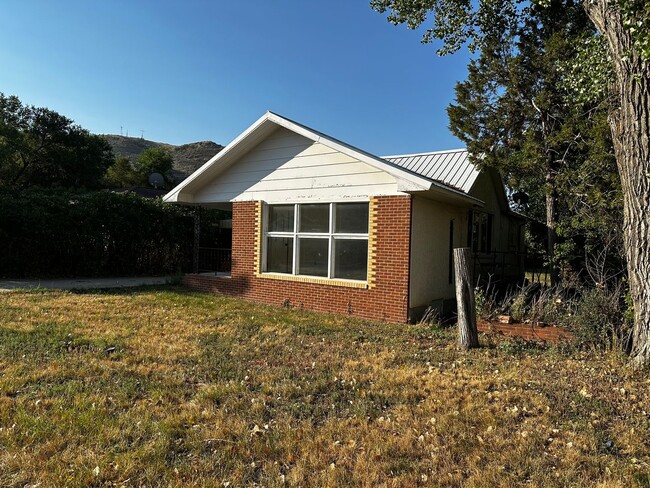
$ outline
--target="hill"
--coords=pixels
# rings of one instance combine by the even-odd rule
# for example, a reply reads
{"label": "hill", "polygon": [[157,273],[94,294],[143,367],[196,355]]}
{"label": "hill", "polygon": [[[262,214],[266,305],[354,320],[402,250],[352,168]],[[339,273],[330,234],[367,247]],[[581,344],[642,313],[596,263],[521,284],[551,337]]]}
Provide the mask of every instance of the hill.
{"label": "hill", "polygon": [[142,138],[130,137],[115,135],[102,135],[112,147],[115,156],[126,156],[134,163],[139,155],[144,151],[153,147],[161,147],[167,149],[171,154],[174,160],[173,170],[174,172],[174,178],[178,181],[182,180],[215,155],[224,147],[212,141],[203,141],[179,145],[175,145],[147,140]]}

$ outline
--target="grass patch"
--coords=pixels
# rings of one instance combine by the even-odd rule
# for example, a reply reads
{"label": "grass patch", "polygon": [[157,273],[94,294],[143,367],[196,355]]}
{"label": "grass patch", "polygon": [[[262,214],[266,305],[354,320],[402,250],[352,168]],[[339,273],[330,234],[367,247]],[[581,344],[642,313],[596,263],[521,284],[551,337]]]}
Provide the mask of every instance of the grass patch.
{"label": "grass patch", "polygon": [[650,384],[646,373],[628,369],[620,357],[605,353],[529,347],[525,342],[496,340],[479,350],[457,352],[453,331],[424,325],[394,325],[264,306],[170,287],[112,292],[12,292],[3,294],[0,306],[0,486],[112,486],[224,486],[420,486],[648,486],[650,467]]}

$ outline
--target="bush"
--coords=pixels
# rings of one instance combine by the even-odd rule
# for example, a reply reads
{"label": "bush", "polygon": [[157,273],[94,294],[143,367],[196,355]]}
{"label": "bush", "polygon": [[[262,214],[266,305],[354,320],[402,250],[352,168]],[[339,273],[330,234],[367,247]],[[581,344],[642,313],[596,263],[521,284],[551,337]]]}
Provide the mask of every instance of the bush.
{"label": "bush", "polygon": [[604,288],[597,287],[583,291],[579,300],[575,304],[575,312],[565,319],[566,324],[580,343],[593,345],[599,348],[612,349],[626,349],[629,338],[629,324],[625,319],[624,299],[619,286],[611,291]]}
{"label": "bush", "polygon": [[175,273],[190,270],[192,257],[193,229],[192,209],[164,203],[160,200],[145,199],[133,194],[119,194],[108,192],[77,193],[72,191],[33,189],[18,192],[0,188],[0,239],[3,244],[3,251],[0,255],[0,277],[53,277],[138,275]]}
{"label": "bush", "polygon": [[607,349],[627,349],[629,345],[631,327],[633,316],[622,283],[612,282],[609,288],[601,285],[589,286],[583,283],[573,287],[544,287],[537,284],[532,284],[518,287],[500,295],[496,291],[476,289],[476,309],[479,316],[487,320],[495,318],[498,314],[509,314],[515,321],[531,323],[544,323],[563,326],[569,328],[578,344]]}

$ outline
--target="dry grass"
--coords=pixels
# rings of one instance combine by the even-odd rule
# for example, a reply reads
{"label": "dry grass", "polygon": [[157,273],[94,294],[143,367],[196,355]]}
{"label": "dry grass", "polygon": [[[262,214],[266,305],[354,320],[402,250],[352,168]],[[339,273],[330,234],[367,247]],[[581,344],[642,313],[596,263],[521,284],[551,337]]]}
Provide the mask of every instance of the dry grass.
{"label": "dry grass", "polygon": [[633,372],[616,356],[519,347],[516,342],[495,343],[468,353],[456,352],[451,333],[421,326],[398,326],[254,305],[246,302],[168,288],[102,293],[16,292],[0,295],[0,486],[226,486],[418,486],[650,486],[650,381],[646,372]]}

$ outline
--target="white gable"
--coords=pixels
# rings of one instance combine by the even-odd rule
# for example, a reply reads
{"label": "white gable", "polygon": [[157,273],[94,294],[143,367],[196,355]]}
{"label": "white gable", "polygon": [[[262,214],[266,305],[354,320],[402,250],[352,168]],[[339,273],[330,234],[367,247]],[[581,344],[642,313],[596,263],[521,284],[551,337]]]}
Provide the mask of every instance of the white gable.
{"label": "white gable", "polygon": [[358,159],[283,128],[278,128],[260,143],[193,195],[195,203],[261,200],[274,203],[285,202],[363,200],[372,195],[387,195],[404,194],[397,189],[397,179],[389,174]]}
{"label": "white gable", "polygon": [[196,204],[206,204],[253,200],[275,202],[364,200],[373,195],[391,195],[417,192],[432,198],[458,202],[466,205],[482,203],[462,190],[419,174],[411,169],[373,155],[271,112],[267,112],[225,148],[166,195],[163,201]]}

